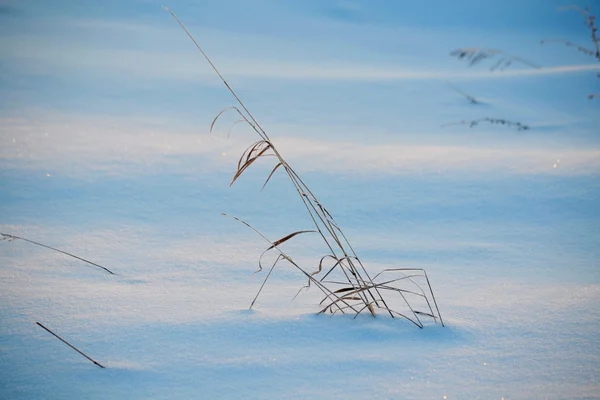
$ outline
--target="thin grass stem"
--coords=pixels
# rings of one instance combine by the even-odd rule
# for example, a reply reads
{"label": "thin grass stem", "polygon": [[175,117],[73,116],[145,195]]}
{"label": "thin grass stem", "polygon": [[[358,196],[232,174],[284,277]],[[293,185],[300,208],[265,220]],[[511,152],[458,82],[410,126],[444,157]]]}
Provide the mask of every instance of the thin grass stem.
{"label": "thin grass stem", "polygon": [[115,275],[115,273],[105,267],[93,262],[83,258],[62,250],[40,243],[32,240],[17,236],[3,233],[0,233],[2,239],[15,240],[20,240],[42,247],[55,251],[68,256],[79,260],[96,267],[101,269],[107,272],[112,275]]}
{"label": "thin grass stem", "polygon": [[48,328],[43,325],[39,322],[36,322],[36,324],[45,330],[64,343],[84,357],[99,367],[104,369],[105,367],[98,362],[93,359],[71,344],[52,331]]}

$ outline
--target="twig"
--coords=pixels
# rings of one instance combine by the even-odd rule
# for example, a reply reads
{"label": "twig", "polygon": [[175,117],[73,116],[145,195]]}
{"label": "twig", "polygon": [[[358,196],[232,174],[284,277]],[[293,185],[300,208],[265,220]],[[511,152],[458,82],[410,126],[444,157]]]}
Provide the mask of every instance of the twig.
{"label": "twig", "polygon": [[65,340],[40,323],[41,322],[36,322],[36,324],[51,334],[70,347],[84,357],[99,367],[104,369],[105,367],[93,359]]}

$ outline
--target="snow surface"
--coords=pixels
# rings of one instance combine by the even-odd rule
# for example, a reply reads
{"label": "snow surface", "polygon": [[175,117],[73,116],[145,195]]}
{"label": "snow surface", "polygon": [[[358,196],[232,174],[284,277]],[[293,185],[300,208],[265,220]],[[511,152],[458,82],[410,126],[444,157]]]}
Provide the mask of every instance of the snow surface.
{"label": "snow surface", "polygon": [[[34,240],[86,258],[114,270],[115,276],[79,261],[20,240],[0,242],[0,399],[267,399],[336,398],[355,399],[600,399],[600,148],[598,103],[586,100],[589,88],[597,84],[588,60],[568,49],[539,47],[539,40],[554,30],[586,41],[584,26],[553,10],[553,1],[495,7],[511,29],[505,38],[504,25],[485,18],[479,27],[459,18],[473,3],[457,2],[456,16],[463,22],[428,25],[425,10],[412,6],[413,22],[386,3],[370,9],[358,2],[255,3],[257,15],[269,11],[274,24],[244,22],[245,6],[224,16],[219,6],[206,4],[206,10],[184,1],[171,5],[209,45],[289,161],[336,218],[370,272],[393,267],[426,268],[446,327],[430,322],[421,330],[407,321],[384,316],[316,315],[320,293],[312,289],[291,298],[306,281],[296,271],[283,266],[275,271],[253,310],[247,310],[266,273],[254,273],[265,242],[245,226],[221,215],[221,211],[245,219],[273,240],[311,225],[292,186],[278,173],[263,192],[258,191],[273,165],[256,163],[232,188],[228,187],[239,155],[255,138],[239,125],[227,141],[228,115],[211,136],[207,130],[213,117],[232,102],[172,20],[150,0],[102,11],[83,0],[79,8],[37,9],[32,2],[7,2],[0,12],[6,54],[0,56],[10,79],[0,82],[0,110],[0,231]],[[468,67],[446,54],[458,45],[470,46],[475,35],[480,43],[524,54],[556,69],[533,72],[517,65],[503,73]],[[291,255],[311,271],[325,250],[315,236],[300,235],[284,245]],[[440,127],[443,123],[498,115],[531,124],[526,133],[489,125]],[[98,368],[34,324],[39,321],[108,368]],[[446,78],[484,102],[474,107],[446,85]],[[530,25],[537,13],[560,23]],[[564,66],[587,66],[576,73],[563,73]]]}

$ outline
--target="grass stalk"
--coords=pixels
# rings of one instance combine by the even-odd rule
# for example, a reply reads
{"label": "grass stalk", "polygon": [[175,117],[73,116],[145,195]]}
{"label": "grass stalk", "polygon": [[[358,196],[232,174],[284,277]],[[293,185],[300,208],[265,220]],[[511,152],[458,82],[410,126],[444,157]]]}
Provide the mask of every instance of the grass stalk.
{"label": "grass stalk", "polygon": [[115,275],[115,273],[105,267],[93,262],[73,254],[41,243],[21,237],[4,233],[0,233],[2,237],[0,240],[20,240],[42,247],[55,251],[68,256],[79,260],[96,267],[101,269],[112,275]]}
{"label": "grass stalk", "polygon": [[[400,315],[410,320],[418,326],[423,327],[419,317],[404,295],[412,293],[394,285],[401,284],[407,278],[395,279],[381,283],[376,283],[367,270],[330,212],[326,209],[300,177],[285,160],[271,139],[197,41],[171,9],[164,7],[178,23],[206,60],[235,99],[239,107],[235,106],[228,107],[219,112],[210,125],[211,132],[220,116],[228,110],[236,111],[261,139],[246,149],[239,159],[236,172],[231,182],[232,186],[254,162],[263,157],[273,156],[278,160],[263,185],[263,189],[276,171],[282,167],[295,189],[315,228],[314,232],[318,233],[330,253],[322,258],[317,271],[310,273],[300,266],[288,255],[281,250],[279,246],[296,235],[307,231],[297,231],[277,241],[272,242],[263,234],[246,222],[236,217],[231,217],[251,228],[271,245],[259,256],[259,271],[262,270],[262,258],[269,250],[276,249],[279,253],[250,306],[252,308],[274,269],[280,261],[285,260],[301,272],[308,280],[307,288],[313,283],[325,296],[320,304],[327,302],[322,312],[329,310],[333,313],[337,311],[351,310],[357,315],[367,308],[375,316],[375,308],[384,308],[393,319],[395,315]],[[396,311],[392,311],[379,289],[398,292],[414,316],[415,321]],[[339,296],[339,291],[332,290],[324,279],[335,269],[340,270],[350,286],[352,291]],[[323,260],[329,256],[336,261],[333,267],[321,278],[316,277],[322,270]],[[419,313],[423,315],[434,315],[433,310],[429,306],[431,313]],[[422,296],[426,297],[422,290]]]}
{"label": "grass stalk", "polygon": [[36,324],[64,343],[84,357],[99,367],[104,369],[105,367],[98,362],[93,359],[71,344],[55,333],[48,328],[43,325],[39,322],[36,322]]}

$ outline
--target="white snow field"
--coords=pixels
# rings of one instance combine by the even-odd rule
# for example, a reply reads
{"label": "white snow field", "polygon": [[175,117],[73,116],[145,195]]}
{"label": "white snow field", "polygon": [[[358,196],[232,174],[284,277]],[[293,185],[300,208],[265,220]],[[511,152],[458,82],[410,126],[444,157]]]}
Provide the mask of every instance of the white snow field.
{"label": "white snow field", "polygon": [[[235,101],[175,22],[155,0],[50,2],[0,0],[0,231],[72,253],[112,270],[115,275],[71,257],[19,239],[0,241],[0,399],[600,399],[600,101],[586,98],[598,89],[598,60],[561,44],[539,45],[542,38],[562,38],[593,46],[580,14],[573,10],[557,11],[559,1],[435,2],[427,6],[402,2],[321,1],[173,2],[169,5],[200,41],[289,162],[334,216],[371,275],[387,268],[425,268],[446,326],[424,318],[422,330],[407,320],[386,315],[317,315],[321,293],[313,287],[292,298],[307,281],[298,271],[282,263],[274,271],[252,310],[248,309],[268,271],[256,272],[260,254],[270,245],[244,225],[220,213],[242,217],[272,240],[313,226],[293,186],[279,170],[262,192],[260,188],[275,164],[269,159],[260,160],[229,188],[239,156],[257,137],[240,123],[229,131],[237,116],[225,113],[209,134],[212,118]],[[536,69],[518,61],[503,71],[489,71],[490,61],[472,66],[447,54],[455,48],[475,46],[498,48],[541,65]],[[281,245],[308,272],[328,250],[315,234],[303,234]],[[458,122],[495,117],[528,125],[527,131],[483,122],[473,127]],[[42,324],[107,368],[101,369],[35,324]],[[473,105],[456,88],[481,101]]]}

